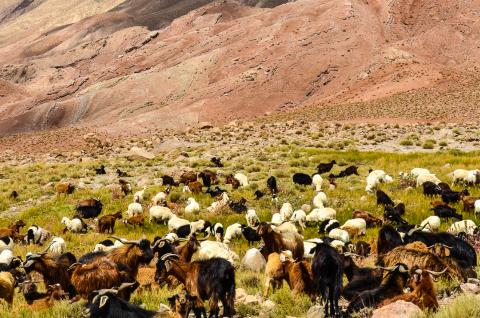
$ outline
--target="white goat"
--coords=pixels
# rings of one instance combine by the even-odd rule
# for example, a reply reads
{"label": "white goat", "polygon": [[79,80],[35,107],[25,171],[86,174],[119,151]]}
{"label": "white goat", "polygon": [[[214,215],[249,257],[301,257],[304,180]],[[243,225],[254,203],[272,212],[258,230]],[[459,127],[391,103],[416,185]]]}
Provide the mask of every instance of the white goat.
{"label": "white goat", "polygon": [[66,244],[63,238],[59,237],[53,237],[49,247],[49,251],[53,254],[58,255],[63,254],[66,250]]}
{"label": "white goat", "polygon": [[65,225],[67,230],[72,232],[75,233],[81,233],[84,228],[84,224],[81,219],[77,218],[70,219],[66,217],[63,217],[61,221],[62,224]]}
{"label": "white goat", "polygon": [[251,227],[256,225],[256,224],[260,222],[260,221],[257,215],[255,210],[253,209],[248,209],[245,216],[247,223],[247,225]]}
{"label": "white goat", "polygon": [[126,214],[127,218],[130,218],[138,214],[143,214],[143,208],[141,204],[136,202],[132,203],[131,202],[128,206]]}
{"label": "white goat", "polygon": [[313,199],[313,205],[317,208],[322,208],[328,205],[328,200],[326,194],[323,192],[318,192]]}
{"label": "white goat", "polygon": [[303,231],[304,230],[306,226],[305,224],[306,220],[306,215],[305,211],[301,210],[296,210],[290,219],[290,221],[294,222],[295,224],[299,224]]}
{"label": "white goat", "polygon": [[169,231],[173,231],[177,230],[181,226],[190,224],[191,223],[187,220],[179,217],[175,215],[173,215],[168,222],[167,226],[168,226]]}
{"label": "white goat", "polygon": [[192,197],[189,197],[187,200],[188,203],[186,207],[185,208],[185,212],[186,214],[190,214],[195,213],[200,211],[200,206],[198,202]]}
{"label": "white goat", "polygon": [[322,191],[322,188],[323,180],[320,174],[315,174],[312,179],[312,184],[315,188],[315,191],[318,192]]}
{"label": "white goat", "polygon": [[155,221],[156,222],[160,222],[164,224],[166,224],[171,218],[174,214],[168,207],[166,207],[154,205],[149,210],[149,222]]}
{"label": "white goat", "polygon": [[235,223],[230,225],[229,225],[226,230],[224,238],[223,243],[228,244],[234,239],[240,238],[242,235],[242,225],[239,223]]}

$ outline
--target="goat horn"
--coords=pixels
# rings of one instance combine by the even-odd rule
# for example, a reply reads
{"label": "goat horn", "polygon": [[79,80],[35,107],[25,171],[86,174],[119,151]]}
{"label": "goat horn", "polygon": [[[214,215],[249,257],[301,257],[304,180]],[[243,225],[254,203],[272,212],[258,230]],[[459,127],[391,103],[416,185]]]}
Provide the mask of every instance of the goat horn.
{"label": "goat horn", "polygon": [[98,296],[101,296],[107,294],[105,293],[110,293],[117,294],[118,292],[118,290],[114,288],[110,288],[112,289],[102,289],[98,290]]}
{"label": "goat horn", "polygon": [[407,235],[410,236],[415,232],[419,230],[423,230],[424,229],[426,225],[422,226],[424,227],[418,227],[416,224],[415,227],[408,232]]}
{"label": "goat horn", "polygon": [[344,256],[352,256],[359,257],[361,256],[355,253],[350,252],[346,252],[345,251]]}
{"label": "goat horn", "polygon": [[428,270],[426,270],[426,271],[434,276],[439,276],[443,274],[447,271],[447,269],[446,267],[443,271],[439,272]]}
{"label": "goat horn", "polygon": [[404,265],[397,265],[399,269],[399,271],[403,273],[407,272],[408,274],[408,268],[406,269],[404,269]]}
{"label": "goat horn", "polygon": [[209,239],[210,235],[210,233],[208,233],[207,236],[201,239],[197,239],[197,241],[205,241]]}
{"label": "goat horn", "polygon": [[450,249],[452,249],[452,247],[444,244],[441,244],[443,248],[444,247]]}
{"label": "goat horn", "polygon": [[134,282],[130,282],[132,283],[123,283],[118,287],[118,291],[120,291],[124,289],[135,285],[136,283]]}
{"label": "goat horn", "polygon": [[45,250],[37,254],[42,255],[43,255],[47,253],[49,249],[54,243],[55,242],[51,242],[46,248]]}
{"label": "goat horn", "polygon": [[71,264],[67,270],[68,271],[73,270],[76,266],[80,265],[84,265],[82,263],[76,262],[77,263],[73,263],[72,266]]}
{"label": "goat horn", "polygon": [[153,249],[157,247],[162,241],[165,242],[166,240],[167,239],[162,239],[164,238],[160,239],[153,243],[155,244],[151,245],[152,250]]}
{"label": "goat horn", "polygon": [[385,267],[378,266],[377,268],[378,268],[389,271],[393,271],[396,267],[397,266]]}
{"label": "goat horn", "polygon": [[171,257],[175,257],[178,258],[178,255],[173,253],[168,253],[164,255],[160,258],[163,262],[164,261],[169,258]]}
{"label": "goat horn", "polygon": [[140,242],[139,240],[129,240],[122,238],[121,238],[117,236],[112,235],[108,237],[113,238],[117,240],[118,240],[124,244],[133,244],[137,245],[141,243]]}
{"label": "goat horn", "polygon": [[178,238],[177,241],[182,242],[188,241],[190,239],[184,238]]}

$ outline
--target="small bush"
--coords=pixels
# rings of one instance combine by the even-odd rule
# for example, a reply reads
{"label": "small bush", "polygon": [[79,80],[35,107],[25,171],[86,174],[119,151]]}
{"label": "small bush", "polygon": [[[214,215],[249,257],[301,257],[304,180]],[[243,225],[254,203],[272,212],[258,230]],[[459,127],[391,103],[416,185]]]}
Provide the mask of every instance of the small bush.
{"label": "small bush", "polygon": [[412,146],[413,144],[413,142],[411,140],[407,139],[403,140],[400,143],[400,145],[405,146]]}
{"label": "small bush", "polygon": [[429,141],[425,141],[423,145],[422,146],[423,149],[434,149],[435,144],[433,142]]}

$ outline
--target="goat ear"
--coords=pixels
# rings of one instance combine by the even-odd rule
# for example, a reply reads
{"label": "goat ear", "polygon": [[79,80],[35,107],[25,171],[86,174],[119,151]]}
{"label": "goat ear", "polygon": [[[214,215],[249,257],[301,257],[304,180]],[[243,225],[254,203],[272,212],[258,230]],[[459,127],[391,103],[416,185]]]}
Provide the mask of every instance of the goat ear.
{"label": "goat ear", "polygon": [[168,260],[166,260],[165,263],[165,267],[167,272],[169,272],[172,267],[171,264],[172,263]]}
{"label": "goat ear", "polygon": [[445,257],[451,256],[450,255],[450,249],[446,247],[444,247],[444,251]]}
{"label": "goat ear", "polygon": [[102,296],[101,295],[100,301],[99,308],[101,308],[106,304],[108,300],[108,296],[104,296],[106,295]]}

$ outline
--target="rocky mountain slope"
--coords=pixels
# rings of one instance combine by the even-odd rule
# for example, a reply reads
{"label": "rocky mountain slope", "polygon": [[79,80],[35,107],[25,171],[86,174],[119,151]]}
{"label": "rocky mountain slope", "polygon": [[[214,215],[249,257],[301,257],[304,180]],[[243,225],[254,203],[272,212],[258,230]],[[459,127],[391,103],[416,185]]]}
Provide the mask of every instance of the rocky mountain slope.
{"label": "rocky mountain slope", "polygon": [[477,108],[479,68],[480,2],[460,0],[301,0],[293,2],[271,0],[215,1],[204,0],[158,1],[137,0],[111,1],[7,0],[0,3],[0,134],[14,133],[77,125],[105,130],[112,133],[137,133],[153,128],[181,128],[202,122],[225,123],[235,119],[251,118],[274,112],[295,112],[306,107],[322,120],[362,121],[366,119],[393,122],[444,121],[474,121],[480,112]]}

